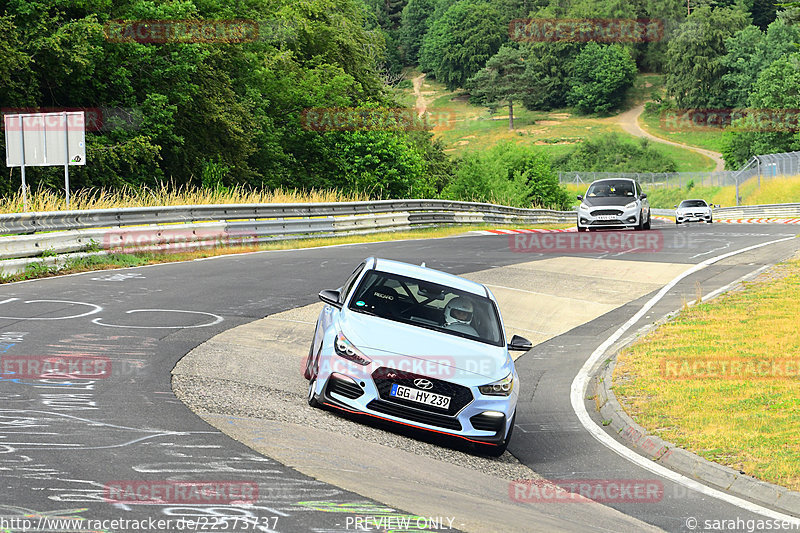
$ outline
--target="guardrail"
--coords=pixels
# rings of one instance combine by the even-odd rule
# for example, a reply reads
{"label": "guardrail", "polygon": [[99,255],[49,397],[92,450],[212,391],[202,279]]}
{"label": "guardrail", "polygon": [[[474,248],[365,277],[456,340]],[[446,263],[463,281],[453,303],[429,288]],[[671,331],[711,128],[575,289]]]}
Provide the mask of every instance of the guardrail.
{"label": "guardrail", "polygon": [[[511,224],[574,223],[576,212],[517,208],[492,204],[425,199],[360,202],[288,204],[242,204],[131,208],[75,211],[5,214],[0,218],[0,252],[0,273],[15,274],[32,262],[56,263],[77,255],[143,251],[183,251],[202,247],[260,243],[267,241],[391,231],[443,225],[472,224]],[[758,218],[800,218],[800,203],[718,208],[713,211],[716,219]],[[672,215],[674,210],[652,209],[654,215]]]}
{"label": "guardrail", "polygon": [[6,274],[19,272],[32,262],[57,263],[63,254],[75,254],[141,251],[178,251],[210,246],[259,243],[273,240],[355,234],[457,224],[515,224],[570,223],[575,221],[575,212],[517,208],[483,203],[423,199],[364,202],[286,204],[242,204],[131,208],[53,212],[0,214],[0,245],[0,270]]}
{"label": "guardrail", "polygon": [[790,203],[788,204],[770,204],[750,206],[742,206],[717,208],[713,210],[716,217],[724,219],[759,218],[800,218],[800,203]]}

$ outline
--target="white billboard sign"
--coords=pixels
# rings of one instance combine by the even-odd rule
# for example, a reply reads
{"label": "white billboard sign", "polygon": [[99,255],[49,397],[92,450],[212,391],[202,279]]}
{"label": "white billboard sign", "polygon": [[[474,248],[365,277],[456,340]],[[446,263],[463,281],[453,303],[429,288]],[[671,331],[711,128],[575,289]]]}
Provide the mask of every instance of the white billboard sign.
{"label": "white billboard sign", "polygon": [[4,114],[6,150],[6,163],[8,167],[21,167],[24,209],[27,210],[26,199],[25,166],[64,166],[67,207],[69,207],[69,165],[86,165],[85,120],[83,111],[66,111],[60,112],[13,114]]}
{"label": "white billboard sign", "polygon": [[69,165],[84,165],[86,160],[84,111],[59,112],[30,114],[4,114],[4,121],[6,136],[6,163],[8,167],[31,166],[63,166],[69,161]]}

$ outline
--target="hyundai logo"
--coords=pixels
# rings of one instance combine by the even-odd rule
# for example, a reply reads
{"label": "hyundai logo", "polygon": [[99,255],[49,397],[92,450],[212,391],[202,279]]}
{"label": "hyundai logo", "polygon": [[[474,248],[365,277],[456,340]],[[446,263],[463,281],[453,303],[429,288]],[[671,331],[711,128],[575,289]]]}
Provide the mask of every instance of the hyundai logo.
{"label": "hyundai logo", "polygon": [[416,387],[420,389],[427,390],[431,389],[433,388],[433,384],[430,380],[422,378],[418,378],[420,379],[415,379],[413,382]]}

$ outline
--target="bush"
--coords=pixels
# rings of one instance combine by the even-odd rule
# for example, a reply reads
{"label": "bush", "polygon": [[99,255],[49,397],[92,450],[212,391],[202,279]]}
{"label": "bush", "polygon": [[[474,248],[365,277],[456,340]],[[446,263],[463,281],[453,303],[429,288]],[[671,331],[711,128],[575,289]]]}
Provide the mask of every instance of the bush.
{"label": "bush", "polygon": [[677,168],[675,162],[652,147],[647,139],[640,139],[635,142],[624,140],[615,134],[609,134],[591,139],[579,145],[575,150],[556,159],[553,166],[558,170],[568,171],[627,172],[675,172]]}
{"label": "bush", "polygon": [[565,209],[571,204],[567,190],[559,184],[557,175],[553,170],[548,156],[529,147],[522,147],[507,141],[484,152],[474,152],[467,155],[460,161],[453,180],[443,191],[442,197],[458,200],[492,202],[523,207],[537,206],[546,208]]}

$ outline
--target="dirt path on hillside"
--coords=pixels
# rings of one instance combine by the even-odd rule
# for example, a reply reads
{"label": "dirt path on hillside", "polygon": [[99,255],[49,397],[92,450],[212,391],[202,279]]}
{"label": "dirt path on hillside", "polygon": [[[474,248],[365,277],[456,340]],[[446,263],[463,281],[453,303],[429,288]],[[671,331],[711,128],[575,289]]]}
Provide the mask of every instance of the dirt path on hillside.
{"label": "dirt path on hillside", "polygon": [[427,108],[427,104],[425,99],[421,92],[421,90],[426,74],[423,73],[419,76],[413,79],[413,85],[414,93],[416,97],[416,102],[415,106],[418,112],[418,116],[422,116],[426,112]]}
{"label": "dirt path on hillside", "polygon": [[690,150],[710,158],[715,162],[715,171],[720,171],[724,170],[724,161],[720,153],[709,150],[671,141],[655,136],[641,128],[638,122],[638,118],[644,112],[644,105],[642,104],[627,111],[619,115],[617,118],[620,125],[626,132],[637,137],[643,137],[656,142],[672,145]]}

